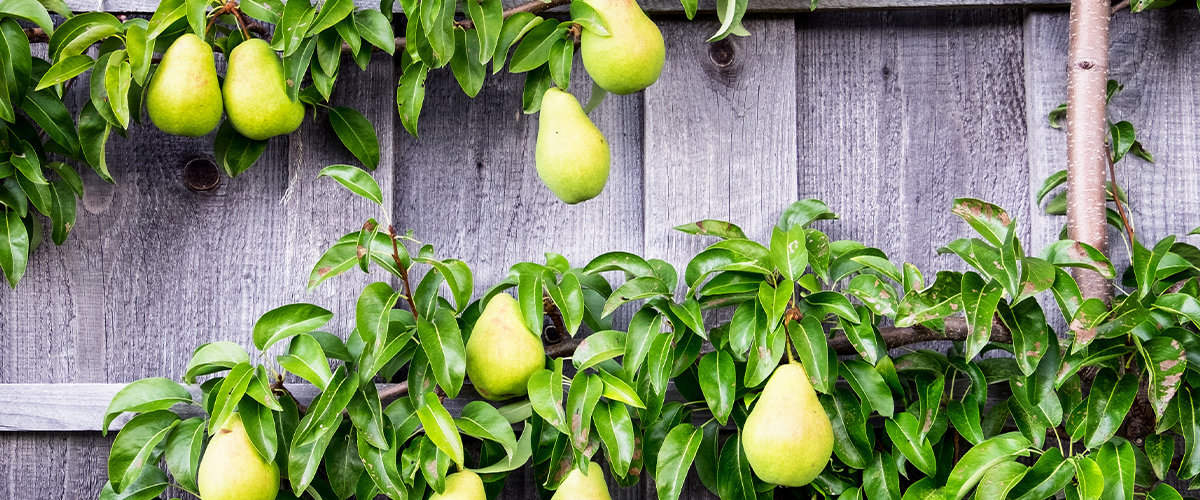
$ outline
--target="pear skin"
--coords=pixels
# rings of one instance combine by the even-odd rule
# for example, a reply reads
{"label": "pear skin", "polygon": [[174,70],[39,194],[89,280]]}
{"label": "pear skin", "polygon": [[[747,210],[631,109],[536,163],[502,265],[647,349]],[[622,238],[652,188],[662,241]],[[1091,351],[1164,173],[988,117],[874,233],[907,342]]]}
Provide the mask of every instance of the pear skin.
{"label": "pear skin", "polygon": [[741,435],[742,445],[752,470],[764,482],[793,487],[806,485],[816,478],[830,461],[833,449],[833,433],[831,423],[801,364],[791,363],[777,368],[767,383],[745,423]]}
{"label": "pear skin", "polygon": [[169,134],[193,137],[205,136],[219,124],[223,111],[223,101],[215,66],[212,48],[197,35],[188,33],[181,36],[167,49],[147,88],[146,104],[149,117],[159,129]]}
{"label": "pear skin", "polygon": [[230,53],[223,91],[226,113],[234,129],[245,137],[256,140],[263,140],[279,135],[287,134],[297,129],[303,120],[305,113],[304,104],[290,99],[287,94],[288,86],[281,59],[265,40],[251,39],[236,46]]}
{"label": "pear skin", "polygon": [[596,462],[589,462],[588,471],[586,475],[574,467],[556,491],[550,500],[611,500],[602,468]]}
{"label": "pear skin", "polygon": [[428,500],[487,500],[486,492],[481,478],[475,473],[468,470],[464,470],[459,472],[451,474],[446,477],[446,487],[442,494],[434,493]]}
{"label": "pear skin", "polygon": [[586,0],[604,19],[609,31],[609,36],[600,35],[588,29],[582,31],[580,49],[584,66],[594,82],[602,88],[614,94],[628,94],[639,91],[656,82],[660,75],[665,61],[665,46],[663,37],[658,27],[645,14],[635,0]]}
{"label": "pear skin", "polygon": [[544,93],[539,119],[539,126],[535,152],[536,169],[541,180],[555,195],[568,204],[575,204],[594,198],[602,192],[608,179],[611,160],[609,146],[603,135],[587,116],[574,96],[557,88],[550,88]]}
{"label": "pear skin", "polygon": [[485,398],[496,401],[526,395],[528,380],[536,372],[545,366],[544,348],[540,336],[529,330],[522,319],[517,301],[509,294],[499,293],[488,302],[475,325],[466,345],[466,372],[475,389]]}
{"label": "pear skin", "polygon": [[280,473],[275,461],[265,461],[254,448],[245,430],[240,415],[235,412],[210,440],[199,466],[197,479],[200,496],[203,500],[274,500],[279,490]]}

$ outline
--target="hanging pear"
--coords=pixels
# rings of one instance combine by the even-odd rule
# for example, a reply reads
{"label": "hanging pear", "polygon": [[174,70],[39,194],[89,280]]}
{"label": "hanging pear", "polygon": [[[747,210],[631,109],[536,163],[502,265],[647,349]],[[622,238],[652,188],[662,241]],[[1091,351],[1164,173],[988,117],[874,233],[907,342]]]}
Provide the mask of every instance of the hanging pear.
{"label": "hanging pear", "polygon": [[557,88],[550,88],[544,93],[539,119],[539,126],[535,152],[535,158],[538,175],[551,192],[568,204],[575,204],[594,198],[602,192],[608,179],[610,168],[610,152],[608,144],[603,135],[587,116],[574,96]]}
{"label": "hanging pear", "polygon": [[223,91],[227,116],[232,125],[241,135],[254,140],[264,140],[274,136],[290,133],[298,128],[304,118],[305,110],[302,103],[290,99],[287,94],[288,85],[281,59],[265,40],[251,39],[237,45],[230,53]]}
{"label": "hanging pear", "polygon": [[588,472],[584,474],[576,468],[572,470],[557,489],[551,500],[611,500],[602,468],[596,462],[588,462]]}
{"label": "hanging pear", "polygon": [[763,481],[785,486],[796,487],[808,484],[823,470],[830,460],[833,448],[833,433],[831,423],[801,364],[790,363],[778,367],[768,381],[756,404],[747,418],[741,434],[742,445],[752,470]]}
{"label": "hanging pear", "polygon": [[280,476],[278,467],[273,460],[264,460],[255,449],[246,432],[240,414],[234,413],[210,440],[199,466],[197,479],[200,496],[203,500],[274,500],[279,490]]}
{"label": "hanging pear", "polygon": [[509,294],[501,293],[491,298],[478,319],[466,345],[466,372],[476,390],[485,398],[492,400],[502,400],[525,395],[529,378],[545,366],[544,348],[540,336],[529,330],[522,319],[517,301]]}
{"label": "hanging pear", "polygon": [[643,89],[655,83],[660,76],[665,60],[665,44],[660,30],[646,15],[635,0],[587,0],[588,4],[605,19],[609,32],[608,36],[598,34],[589,29],[584,29],[580,39],[580,49],[584,66],[594,82],[602,88],[614,94],[629,94]]}
{"label": "hanging pear", "polygon": [[441,494],[435,493],[428,500],[487,500],[486,492],[482,480],[476,473],[469,470],[464,470],[459,472],[451,474],[446,477],[446,484],[445,489]]}
{"label": "hanging pear", "polygon": [[181,36],[169,46],[149,83],[146,95],[146,106],[151,121],[161,130],[169,134],[193,137],[205,136],[219,124],[223,111],[222,95],[217,76],[212,48],[199,36],[189,33]]}

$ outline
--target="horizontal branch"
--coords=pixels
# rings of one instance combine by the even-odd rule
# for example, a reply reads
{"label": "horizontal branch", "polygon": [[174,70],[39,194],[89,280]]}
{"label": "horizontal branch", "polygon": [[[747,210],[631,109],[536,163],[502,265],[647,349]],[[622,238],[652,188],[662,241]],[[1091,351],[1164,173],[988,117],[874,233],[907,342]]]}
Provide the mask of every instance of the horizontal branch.
{"label": "horizontal branch", "polygon": [[[964,318],[945,318],[945,332],[939,332],[921,325],[907,328],[893,327],[881,328],[880,333],[888,350],[917,343],[931,341],[961,341],[966,339],[969,332],[968,324]],[[853,345],[844,334],[839,334],[828,341],[829,346],[839,355],[851,355],[857,352]],[[999,323],[994,323],[992,329],[991,340],[1001,342],[1011,342],[1011,333]]]}

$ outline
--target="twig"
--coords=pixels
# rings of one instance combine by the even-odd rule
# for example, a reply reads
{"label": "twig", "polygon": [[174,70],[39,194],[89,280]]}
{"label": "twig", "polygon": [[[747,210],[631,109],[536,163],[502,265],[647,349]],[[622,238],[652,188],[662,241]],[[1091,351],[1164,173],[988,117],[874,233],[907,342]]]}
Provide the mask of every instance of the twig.
{"label": "twig", "polygon": [[306,413],[306,408],[284,385],[281,376],[271,383],[270,386],[273,392],[282,393],[289,397],[297,405],[298,413],[302,415],[302,414]]}
{"label": "twig", "polygon": [[378,396],[380,400],[395,399],[408,394],[408,382],[404,381],[388,387],[378,392]]}
{"label": "twig", "polygon": [[1130,0],[1123,0],[1113,5],[1110,12],[1110,15],[1114,15],[1124,9],[1129,7],[1131,3]]}
{"label": "twig", "polygon": [[557,338],[552,339],[548,338],[546,340],[556,343],[567,337],[569,333],[566,328],[560,310],[549,295],[545,295],[543,301],[545,315],[549,316],[557,334]]}
{"label": "twig", "polygon": [[[881,328],[880,332],[888,350],[912,344],[929,341],[961,341],[966,339],[970,330],[965,318],[946,318],[944,322],[946,331],[942,333],[920,325],[909,328],[901,328],[895,327]],[[843,333],[829,340],[828,345],[839,355],[855,354],[857,352],[852,344]],[[1004,342],[1011,342],[1011,333],[1000,324],[994,324],[990,338],[995,341]]]}
{"label": "twig", "polygon": [[408,270],[404,265],[399,255],[397,239],[398,236],[395,231],[393,226],[389,225],[388,232],[392,243],[393,251],[393,258],[399,270],[404,287],[407,301],[414,318],[418,318],[418,311],[413,296],[409,278]]}

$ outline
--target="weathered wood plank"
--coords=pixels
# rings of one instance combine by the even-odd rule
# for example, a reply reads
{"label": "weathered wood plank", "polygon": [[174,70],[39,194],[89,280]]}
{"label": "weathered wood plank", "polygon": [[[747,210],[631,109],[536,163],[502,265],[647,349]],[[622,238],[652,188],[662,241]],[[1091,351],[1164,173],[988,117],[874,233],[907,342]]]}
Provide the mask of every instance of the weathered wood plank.
{"label": "weathered wood plank", "polygon": [[[1067,7],[1069,0],[821,0],[817,10],[907,9],[922,8],[1002,7],[1013,8],[1038,7]],[[75,11],[106,10],[112,12],[152,12],[158,5],[158,0],[67,0],[67,5]],[[810,2],[794,0],[751,0],[747,6],[747,12],[808,13]],[[639,2],[645,11],[656,13],[682,13],[683,9],[679,0],[643,0]],[[711,13],[716,11],[716,0],[701,0],[699,6],[701,12]],[[355,5],[360,8],[379,9],[379,2],[372,0],[355,0]],[[504,0],[504,6],[520,5],[525,0]],[[398,2],[394,6],[395,12],[402,12]],[[566,8],[557,8],[553,12],[566,12]]]}
{"label": "weathered wood plank", "polygon": [[[1194,146],[1200,142],[1200,100],[1194,91],[1200,84],[1200,78],[1192,67],[1194,55],[1200,50],[1200,34],[1195,29],[1200,17],[1193,9],[1154,11],[1134,15],[1124,12],[1114,18],[1110,35],[1112,47],[1110,77],[1126,86],[1114,97],[1109,110],[1110,121],[1128,120],[1136,126],[1138,138],[1157,160],[1153,165],[1131,156],[1116,165],[1118,183],[1129,196],[1132,220],[1139,240],[1148,245],[1170,234],[1183,235],[1200,224],[1200,158]],[[1033,193],[1046,177],[1065,167],[1065,131],[1049,128],[1046,115],[1066,99],[1067,16],[1033,11],[1026,26],[1027,54],[1029,165]],[[1047,216],[1039,209],[1034,217],[1036,225],[1032,243],[1039,247],[1057,239],[1066,217]],[[1110,257],[1119,270],[1129,267],[1128,253],[1119,231],[1109,228]],[[1197,245],[1200,236],[1186,236],[1181,239]]]}
{"label": "weathered wood plank", "polygon": [[[842,219],[818,223],[834,239],[852,239],[886,250],[894,262],[913,262],[923,271],[964,267],[954,256],[935,256],[935,249],[959,237],[970,236],[970,227],[949,212],[955,197],[976,197],[999,204],[1020,221],[1027,221],[1030,208],[1025,157],[1021,17],[1018,13],[995,11],[865,13],[808,16],[798,22],[799,137],[814,147],[800,148],[800,196],[824,199]],[[1030,226],[1024,223],[1019,236],[1025,241]]]}
{"label": "weathered wood plank", "polygon": [[796,199],[795,60],[795,30],[792,18],[755,18],[747,20],[746,27],[756,35],[745,38],[731,37],[717,44],[705,43],[714,23],[673,21],[660,24],[667,42],[668,59],[659,82],[645,91],[645,236],[647,257],[664,258],[682,272],[689,259],[713,240],[673,231],[674,226],[704,219],[725,219],[742,227],[751,239],[766,242],[781,210]]}

